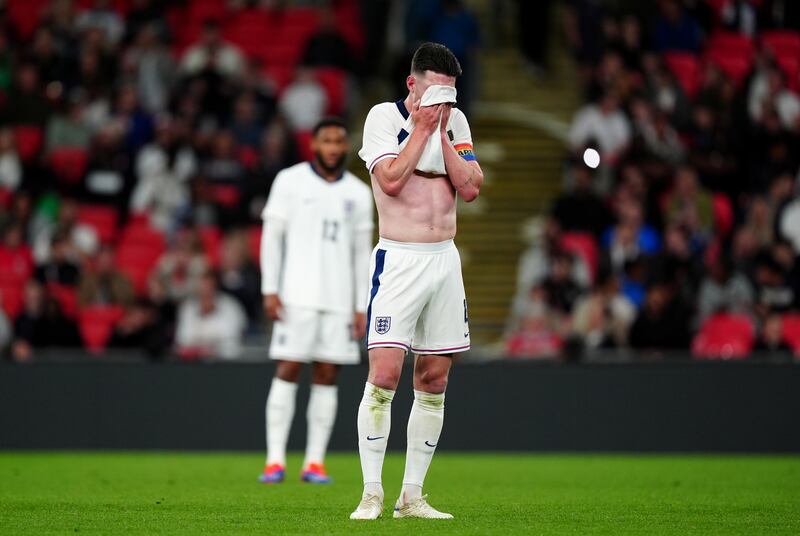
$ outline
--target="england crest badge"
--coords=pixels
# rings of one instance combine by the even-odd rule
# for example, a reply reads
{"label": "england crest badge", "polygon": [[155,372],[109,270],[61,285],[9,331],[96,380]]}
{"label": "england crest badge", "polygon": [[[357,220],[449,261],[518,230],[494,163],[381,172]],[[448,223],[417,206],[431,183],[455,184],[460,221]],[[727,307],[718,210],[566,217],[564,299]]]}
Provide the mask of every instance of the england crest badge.
{"label": "england crest badge", "polygon": [[375,326],[375,331],[379,334],[383,335],[389,332],[391,325],[391,316],[383,316],[381,317],[376,317]]}

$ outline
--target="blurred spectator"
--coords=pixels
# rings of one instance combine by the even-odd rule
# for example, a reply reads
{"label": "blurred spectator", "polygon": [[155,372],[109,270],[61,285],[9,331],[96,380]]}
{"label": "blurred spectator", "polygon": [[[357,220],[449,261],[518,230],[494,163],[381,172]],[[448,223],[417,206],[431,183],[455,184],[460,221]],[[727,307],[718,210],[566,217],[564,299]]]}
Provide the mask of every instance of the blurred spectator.
{"label": "blurred spectator", "polygon": [[115,130],[121,133],[126,151],[131,155],[139,150],[152,139],[153,131],[153,119],[139,104],[136,88],[130,84],[126,84],[119,89],[116,99],[112,119]]}
{"label": "blurred spectator", "polygon": [[610,228],[602,235],[601,242],[607,253],[610,265],[617,273],[621,271],[627,261],[635,259],[642,255],[647,256],[657,253],[660,248],[660,238],[656,229],[644,223],[642,206],[637,201],[625,197],[617,201],[617,224]]}
{"label": "blurred spectator", "polygon": [[169,247],[159,260],[155,269],[155,273],[165,287],[170,298],[176,301],[180,301],[194,293],[201,277],[208,269],[208,262],[204,254],[201,242],[195,229],[185,226],[178,229]]}
{"label": "blurred spectator", "polygon": [[250,93],[242,93],[235,101],[234,105],[233,116],[230,126],[231,132],[237,144],[241,146],[257,147],[261,140],[263,120],[258,114],[257,102],[255,96]]}
{"label": "blurred spectator", "polygon": [[56,234],[53,238],[48,261],[38,266],[35,271],[35,276],[38,281],[45,285],[51,284],[64,285],[73,287],[77,285],[79,276],[79,271],[78,266],[73,263],[70,258],[70,243],[69,236],[63,233]]}
{"label": "blurred spectator", "polygon": [[768,112],[773,111],[777,113],[783,127],[789,130],[800,131],[800,98],[786,87],[786,76],[777,66],[771,65],[759,70],[753,78],[748,93],[748,110],[751,120],[755,123],[762,123]]}
{"label": "blurred spectator", "polygon": [[335,67],[345,71],[354,72],[356,67],[352,52],[348,43],[338,30],[333,10],[326,7],[319,10],[319,25],[317,31],[309,37],[302,55],[302,65],[313,67]]}
{"label": "blurred spectator", "polygon": [[13,192],[17,191],[21,184],[22,178],[22,166],[16,150],[14,137],[12,129],[7,128],[0,128],[0,190],[4,189],[9,192]]}
{"label": "blurred spectator", "polygon": [[645,157],[660,161],[670,166],[677,166],[683,161],[685,154],[684,148],[677,131],[673,128],[666,113],[655,110],[643,99],[634,100],[632,109],[635,128]]}
{"label": "blurred spectator", "polygon": [[800,256],[800,196],[798,196],[785,207],[781,212],[779,223],[779,228],[781,233],[793,246],[795,254]]}
{"label": "blurred spectator", "polygon": [[60,80],[66,76],[65,68],[67,67],[67,61],[57,47],[52,32],[46,27],[42,26],[37,29],[33,37],[33,41],[31,44],[29,58],[37,67],[40,81],[44,84],[48,84],[54,81]]}
{"label": "blurred spectator", "polygon": [[238,48],[223,40],[221,30],[218,23],[212,20],[208,20],[203,23],[202,33],[199,42],[188,49],[184,54],[181,60],[181,70],[184,75],[196,75],[206,70],[213,71],[218,75],[226,78],[230,77],[235,78],[241,75],[244,70],[245,62],[244,57]]}
{"label": "blurred spectator", "polygon": [[117,12],[113,10],[110,0],[94,0],[92,8],[82,11],[76,21],[76,26],[77,30],[82,32],[91,29],[98,29],[102,31],[106,41],[110,46],[115,47],[123,37],[125,29],[124,24]]}
{"label": "blurred spectator", "polygon": [[10,92],[0,115],[0,123],[15,125],[31,125],[43,128],[48,120],[50,113],[50,105],[41,92],[37,67],[31,63],[20,63],[15,70],[15,83]]}
{"label": "blurred spectator", "polygon": [[531,2],[524,0],[517,0],[516,21],[518,25],[517,33],[522,54],[529,68],[536,74],[542,74],[547,70],[548,59],[547,55],[550,33],[551,19],[550,15],[553,2],[549,0],[543,0],[535,2]]}
{"label": "blurred spectator", "polygon": [[712,262],[708,269],[708,274],[701,283],[697,298],[697,309],[700,323],[713,314],[719,312],[725,312],[749,314],[754,302],[754,291],[746,277],[735,271],[729,259],[722,257]]}
{"label": "blurred spectator", "polygon": [[13,74],[13,66],[12,62],[13,58],[12,52],[8,42],[8,35],[4,32],[0,32],[0,91],[6,93],[11,86]]}
{"label": "blurred spectator", "polygon": [[699,52],[702,42],[702,29],[698,23],[684,8],[680,0],[658,0],[659,14],[655,20],[653,32],[654,47],[658,52],[683,51],[695,53]]}
{"label": "blurred spectator", "polygon": [[572,167],[573,187],[571,191],[562,194],[554,202],[552,213],[564,231],[575,231],[592,233],[595,237],[599,237],[608,226],[611,221],[609,212],[601,197],[595,191],[593,182],[595,175],[591,169],[581,163],[575,163]]}
{"label": "blurred spectator", "polygon": [[122,134],[116,126],[110,125],[101,129],[95,136],[90,150],[87,171],[82,184],[81,197],[84,202],[116,206],[120,211],[126,207],[132,181],[129,166],[129,158],[122,146]]}
{"label": "blurred spectator", "polygon": [[720,18],[722,25],[727,29],[739,33],[753,37],[758,32],[758,14],[756,9],[752,0],[728,0],[722,7],[720,14]]}
{"label": "blurred spectator", "polygon": [[159,39],[156,29],[152,26],[145,26],[137,33],[135,43],[127,51],[123,59],[125,71],[130,73],[135,81],[138,97],[142,107],[145,111],[151,114],[164,111],[168,103],[170,89],[174,81],[176,73],[174,61],[170,52]]}
{"label": "blurred spectator", "polygon": [[49,298],[41,284],[35,280],[31,280],[25,285],[23,310],[16,319],[14,325],[14,340],[12,344],[12,358],[16,361],[29,361],[34,355],[34,349],[48,347],[72,347],[79,346],[81,342],[76,324],[71,320],[64,316],[57,302]]}
{"label": "blurred spectator", "polygon": [[[452,51],[458,60],[463,71],[463,75],[456,79],[456,87],[458,94],[458,107],[469,118],[472,103],[475,97],[479,65],[477,59],[477,54],[481,43],[480,30],[476,19],[472,12],[465,6],[463,0],[442,0],[440,11],[432,20],[432,24],[430,32],[430,40],[444,45]],[[536,3],[545,3],[541,1]]]}
{"label": "blurred spectator", "polygon": [[548,304],[545,289],[540,285],[536,285],[531,289],[527,299],[527,304],[519,320],[506,340],[506,354],[512,357],[552,357],[559,354],[562,346],[561,333],[563,326],[563,321],[559,316],[557,311],[553,311]]}
{"label": "blurred spectator", "polygon": [[571,254],[563,251],[556,251],[551,257],[549,272],[546,278],[542,281],[541,286],[544,290],[548,304],[551,310],[559,314],[567,315],[571,312],[576,301],[581,294],[582,288],[574,278],[573,258]]}
{"label": "blurred spectator", "polygon": [[219,276],[219,285],[221,289],[235,298],[245,310],[249,319],[253,320],[258,317],[262,309],[262,302],[260,288],[261,282],[259,268],[250,257],[249,252],[246,233],[242,231],[234,231],[227,234],[223,243]]}
{"label": "blurred spectator", "polygon": [[240,356],[242,336],[246,326],[246,315],[241,306],[231,297],[218,291],[217,279],[213,272],[206,271],[199,279],[196,291],[179,308],[176,338],[177,352],[186,357],[215,357],[225,359],[233,359]]}
{"label": "blurred spectator", "polygon": [[762,318],[773,312],[786,312],[800,305],[800,299],[795,295],[794,290],[787,279],[782,266],[774,259],[770,253],[765,252],[756,260],[755,273],[755,310]]}
{"label": "blurred spectator", "polygon": [[47,26],[52,33],[56,41],[57,47],[68,55],[74,54],[75,52],[77,38],[76,31],[76,10],[72,0],[53,0],[45,5],[42,15],[42,19],[45,26]]}
{"label": "blurred spectator", "polygon": [[115,305],[127,307],[133,303],[134,297],[133,287],[129,278],[115,267],[113,250],[108,246],[102,246],[96,257],[86,264],[82,272],[78,289],[78,302],[83,307],[99,305]]}
{"label": "blurred spectator", "polygon": [[667,199],[666,208],[666,221],[671,224],[678,225],[689,231],[691,239],[694,244],[702,245],[708,242],[714,230],[714,213],[712,195],[700,187],[695,170],[690,167],[682,167],[676,173],[674,186]]}
{"label": "blurred spectator", "polygon": [[65,147],[85,149],[89,146],[92,136],[92,130],[83,117],[86,104],[86,95],[82,89],[76,88],[69,93],[65,107],[64,113],[52,116],[47,125],[45,136],[46,147],[48,151]]}
{"label": "blurred spectator", "polygon": [[138,299],[127,309],[119,322],[115,326],[108,346],[115,348],[128,348],[143,349],[153,358],[161,357],[170,349],[171,341],[169,334],[165,332],[162,319],[159,314],[159,309],[147,299]]}
{"label": "blurred spectator", "polygon": [[94,255],[99,247],[99,239],[95,228],[78,222],[79,205],[73,198],[60,198],[54,218],[42,224],[33,238],[32,243],[34,257],[37,263],[44,263],[50,258],[51,246],[54,237],[58,235],[66,237],[70,243],[66,249],[71,261],[78,261],[83,257]]}
{"label": "blurred spectator", "polygon": [[605,165],[614,166],[627,148],[631,140],[631,129],[629,121],[620,108],[618,96],[612,92],[607,92],[595,103],[586,105],[577,112],[570,127],[569,136],[570,147],[575,152],[582,152],[586,146],[595,146],[601,155],[601,163]]}
{"label": "blurred spectator", "polygon": [[754,348],[754,353],[756,357],[771,358],[778,358],[776,357],[791,358],[792,350],[784,338],[783,329],[783,322],[782,317],[778,314],[770,314],[765,320],[759,336]]}
{"label": "blurred spectator", "polygon": [[313,126],[321,120],[328,105],[328,99],[324,88],[316,81],[313,71],[307,68],[299,68],[294,80],[284,91],[278,103],[279,110],[285,116],[290,127],[295,132],[312,130]]}
{"label": "blurred spectator", "polygon": [[166,40],[169,36],[169,28],[164,16],[164,8],[163,3],[158,0],[130,0],[130,8],[126,15],[125,22],[126,28],[125,39],[125,43],[132,43],[144,27],[149,27],[155,31],[159,39]]}
{"label": "blurred spectator", "polygon": [[775,219],[774,215],[774,211],[764,196],[755,196],[750,202],[743,228],[751,232],[756,244],[760,248],[768,247],[774,240]]}
{"label": "blurred spectator", "polygon": [[2,308],[0,308],[0,356],[5,356],[7,348],[8,349],[13,338],[13,330],[8,318]]}
{"label": "blurred spectator", "polygon": [[283,122],[275,121],[262,133],[257,163],[248,173],[246,194],[249,218],[254,222],[261,222],[261,213],[275,177],[279,171],[298,161],[293,141]]}
{"label": "blurred spectator", "polygon": [[149,214],[151,224],[162,230],[168,231],[174,228],[177,216],[188,211],[190,200],[188,182],[197,171],[197,163],[193,150],[182,140],[177,138],[177,130],[173,120],[163,117],[157,122],[154,142],[147,145],[138,153],[135,164],[136,184],[132,192],[130,207],[132,212]]}
{"label": "blurred spectator", "polygon": [[615,276],[608,273],[600,273],[590,294],[580,299],[574,309],[572,320],[572,333],[581,339],[585,347],[590,349],[609,348],[620,348],[627,345],[628,331],[637,314],[634,305],[619,292],[619,283]]}
{"label": "blurred spectator", "polygon": [[688,322],[689,318],[676,299],[671,285],[663,283],[654,283],[648,287],[642,308],[632,326],[630,332],[630,343],[633,348],[642,349],[684,349],[688,347],[690,339]]}
{"label": "blurred spectator", "polygon": [[0,258],[2,258],[2,268],[4,279],[8,281],[11,280],[19,282],[23,282],[28,279],[33,272],[34,268],[32,253],[25,241],[25,231],[21,222],[17,221],[7,225],[3,232],[3,239],[0,245]]}

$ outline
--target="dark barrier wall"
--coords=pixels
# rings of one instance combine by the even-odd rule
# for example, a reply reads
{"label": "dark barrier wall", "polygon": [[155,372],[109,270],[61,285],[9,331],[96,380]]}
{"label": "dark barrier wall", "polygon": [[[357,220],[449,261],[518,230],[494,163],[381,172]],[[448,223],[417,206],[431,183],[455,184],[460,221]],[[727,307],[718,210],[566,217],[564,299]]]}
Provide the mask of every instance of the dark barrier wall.
{"label": "dark barrier wall", "polygon": [[[747,363],[687,363],[572,365],[519,363],[456,366],[447,393],[445,427],[440,445],[446,449],[610,451],[800,451],[800,366],[791,364]],[[264,404],[273,366],[269,364],[124,364],[83,362],[79,363],[43,363],[25,366],[0,365],[0,448],[262,449],[264,441]],[[367,371],[363,366],[343,370],[338,420],[330,447],[339,450],[356,449],[355,417]],[[393,429],[389,448],[404,448],[406,419],[411,401],[408,368],[393,407]],[[290,448],[302,449],[308,388],[300,389]]]}

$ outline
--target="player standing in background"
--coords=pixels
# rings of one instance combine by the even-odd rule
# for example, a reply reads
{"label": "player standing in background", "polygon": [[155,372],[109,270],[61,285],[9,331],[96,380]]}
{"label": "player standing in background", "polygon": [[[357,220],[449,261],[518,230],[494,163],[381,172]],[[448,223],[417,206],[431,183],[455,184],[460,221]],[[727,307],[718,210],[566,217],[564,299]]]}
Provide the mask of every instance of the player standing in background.
{"label": "player standing in background", "polygon": [[[454,86],[461,69],[453,53],[441,44],[425,43],[416,50],[406,82],[410,94],[404,100],[379,104],[372,108],[366,120],[360,157],[367,163],[379,216],[380,240],[373,253],[367,331],[370,371],[358,413],[359,446],[364,484],[362,499],[350,519],[375,519],[382,514],[384,497],[381,474],[390,428],[390,410],[406,352],[415,352],[413,385],[415,398],[408,421],[406,466],[401,493],[394,510],[394,517],[453,518],[430,507],[422,493],[423,482],[439,439],[443,423],[445,393],[452,354],[469,349],[468,317],[459,256],[455,246],[457,196],[469,203],[477,197],[484,177],[473,153],[471,134],[464,114],[450,104],[420,106],[423,95],[430,86]],[[430,139],[440,145],[446,174],[437,174],[418,170]],[[447,94],[448,87],[438,87],[439,92]]]}
{"label": "player standing in background", "polygon": [[314,161],[301,163],[281,171],[276,177],[263,213],[264,228],[261,248],[262,290],[266,312],[274,322],[270,352],[277,365],[266,404],[266,426],[267,456],[265,468],[259,480],[264,483],[280,483],[285,477],[287,439],[294,413],[298,378],[305,363],[312,363],[312,382],[307,414],[308,431],[306,454],[301,477],[305,482],[324,483],[331,481],[324,469],[324,458],[337,410],[337,376],[340,365],[359,363],[359,342],[365,332],[369,258],[373,231],[373,204],[369,187],[344,169],[349,147],[346,126],[337,119],[325,119],[314,127],[312,141]]}

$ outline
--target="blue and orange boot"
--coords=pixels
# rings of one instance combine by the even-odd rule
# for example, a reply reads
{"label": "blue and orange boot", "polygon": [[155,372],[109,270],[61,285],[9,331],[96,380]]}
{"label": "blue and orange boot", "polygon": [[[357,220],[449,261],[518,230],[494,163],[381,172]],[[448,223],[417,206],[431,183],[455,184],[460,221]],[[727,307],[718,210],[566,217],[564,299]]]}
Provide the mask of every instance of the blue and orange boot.
{"label": "blue and orange boot", "polygon": [[285,476],[285,468],[278,464],[266,465],[262,474],[258,478],[259,482],[266,484],[274,484],[283,483]]}
{"label": "blue and orange boot", "polygon": [[315,484],[327,484],[332,482],[332,478],[327,475],[323,464],[310,463],[303,471],[301,475],[301,479],[303,482]]}

